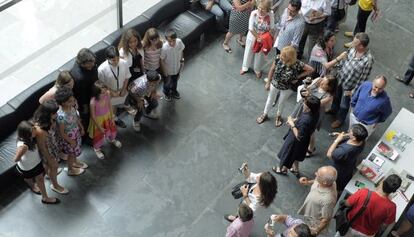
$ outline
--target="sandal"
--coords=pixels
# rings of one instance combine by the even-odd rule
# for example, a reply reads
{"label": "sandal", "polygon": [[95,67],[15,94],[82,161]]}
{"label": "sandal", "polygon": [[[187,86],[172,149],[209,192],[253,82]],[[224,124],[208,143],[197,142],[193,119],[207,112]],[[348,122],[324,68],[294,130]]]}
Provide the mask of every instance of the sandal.
{"label": "sandal", "polygon": [[307,158],[312,157],[314,152],[316,151],[316,148],[314,148],[313,151],[311,151],[308,149],[305,156]]}
{"label": "sandal", "polygon": [[84,173],[85,171],[84,169],[80,168],[73,168],[67,171],[67,173],[68,176],[78,176]]}
{"label": "sandal", "polygon": [[413,99],[414,99],[414,92],[410,93],[409,92],[409,97]]}
{"label": "sandal", "polygon": [[259,79],[257,80],[261,79],[262,75],[262,72],[258,72],[260,73],[255,73],[256,77],[256,79]]}
{"label": "sandal", "polygon": [[259,116],[256,120],[257,125],[258,124],[261,124],[268,119],[268,118],[267,114],[263,114]]}
{"label": "sandal", "polygon": [[41,194],[40,190],[36,190],[33,188],[29,187],[32,192],[37,195],[41,195]]}
{"label": "sandal", "polygon": [[278,127],[280,127],[283,123],[283,118],[282,120],[281,116],[276,116],[275,122],[275,126]]}
{"label": "sandal", "polygon": [[299,174],[299,170],[294,170],[296,169],[291,168],[290,171],[292,173],[296,176],[300,175]]}
{"label": "sandal", "polygon": [[244,48],[246,46],[245,42],[241,41],[243,40],[237,39],[236,41],[240,46]]}
{"label": "sandal", "polygon": [[240,71],[240,75],[244,75],[247,71],[244,71],[242,68]]}
{"label": "sandal", "polygon": [[60,203],[60,199],[56,198],[55,197],[55,201],[46,201],[42,199],[41,202],[44,204],[59,204]]}
{"label": "sandal", "polygon": [[274,167],[273,165],[272,170],[272,171],[276,173],[277,174],[283,175],[287,175],[287,170],[284,171],[283,169],[282,171],[280,167]]}
{"label": "sandal", "polygon": [[223,43],[222,46],[224,50],[228,53],[232,53],[232,50],[229,46],[229,45]]}

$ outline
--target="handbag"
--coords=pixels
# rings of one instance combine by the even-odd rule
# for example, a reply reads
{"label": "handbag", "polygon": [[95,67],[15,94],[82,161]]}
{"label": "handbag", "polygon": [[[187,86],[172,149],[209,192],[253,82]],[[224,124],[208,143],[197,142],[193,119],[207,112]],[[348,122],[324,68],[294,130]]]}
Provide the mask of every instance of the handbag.
{"label": "handbag", "polygon": [[236,184],[232,189],[231,193],[234,198],[235,199],[239,199],[244,196],[243,195],[240,189],[242,186],[247,185],[248,185],[248,189],[250,190],[250,189],[253,185],[255,183],[250,183],[246,181],[243,181],[243,182]]}
{"label": "handbag", "polygon": [[334,217],[336,225],[336,231],[340,233],[341,236],[344,236],[348,231],[352,224],[365,210],[369,201],[371,195],[371,191],[368,190],[368,192],[367,197],[366,197],[362,207],[361,208],[351,220],[348,220],[348,213],[351,209],[352,208],[345,205],[345,201],[342,201],[338,210]]}

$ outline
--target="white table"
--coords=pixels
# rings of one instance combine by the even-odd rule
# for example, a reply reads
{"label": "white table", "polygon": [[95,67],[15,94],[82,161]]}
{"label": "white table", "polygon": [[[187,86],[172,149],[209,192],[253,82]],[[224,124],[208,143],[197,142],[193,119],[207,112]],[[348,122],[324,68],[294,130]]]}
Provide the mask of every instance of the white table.
{"label": "white table", "polygon": [[[365,159],[367,159],[373,152],[385,160],[385,162],[381,167],[384,171],[385,176],[389,170],[393,169],[399,173],[405,170],[410,174],[414,176],[414,140],[406,146],[404,152],[391,145],[385,138],[385,135],[391,130],[404,133],[414,139],[414,114],[403,107],[377,143]],[[358,172],[355,174],[347,185],[339,200],[344,200],[345,195],[354,193],[359,189],[355,185],[356,180],[357,181],[364,183],[366,188],[371,190],[375,190],[375,184],[363,176]],[[399,156],[396,160],[392,161],[380,155],[376,148],[381,141],[383,141],[399,153]],[[396,204],[397,208],[396,216],[396,220],[399,219],[409,203],[399,194],[391,200]],[[404,194],[410,200],[414,193],[414,180]],[[393,226],[394,225],[389,225],[382,235],[382,237],[387,237]]]}

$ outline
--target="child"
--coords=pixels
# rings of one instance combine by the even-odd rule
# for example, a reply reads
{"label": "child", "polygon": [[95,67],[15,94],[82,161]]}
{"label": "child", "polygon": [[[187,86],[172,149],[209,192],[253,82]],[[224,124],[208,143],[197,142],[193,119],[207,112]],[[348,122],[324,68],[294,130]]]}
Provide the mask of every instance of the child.
{"label": "child", "polygon": [[226,237],[247,237],[249,236],[254,224],[253,216],[253,212],[251,208],[246,204],[245,203],[241,203],[238,210],[238,217],[228,226],[227,230]]}
{"label": "child", "polygon": [[101,148],[105,140],[105,137],[110,140],[111,143],[119,149],[122,145],[120,141],[116,140],[116,128],[112,111],[112,107],[110,101],[110,94],[98,80],[92,89],[92,97],[90,103],[90,110],[91,116],[88,129],[88,133],[93,142],[94,151],[99,159],[104,159],[104,155]]}
{"label": "child", "polygon": [[[35,131],[32,124],[26,121],[22,121],[18,126],[17,131],[18,137],[16,154],[13,160],[17,163],[16,167],[17,171],[21,174],[25,181],[29,186],[32,192],[42,195],[41,203],[48,204],[57,204],[61,201],[57,198],[52,198],[48,196],[46,190],[44,182],[44,175],[43,177],[44,170],[43,165],[38,152],[36,148]],[[35,184],[33,181],[34,178]]]}
{"label": "child", "polygon": [[142,115],[152,119],[157,119],[159,116],[155,109],[156,109],[158,105],[158,101],[159,97],[156,92],[158,84],[161,78],[159,74],[155,71],[148,71],[147,74],[142,76],[129,85],[128,89],[131,97],[132,98],[131,103],[137,110],[137,112],[133,120],[133,127],[136,132],[139,132],[141,128],[140,126],[140,122]]}
{"label": "child", "polygon": [[180,71],[183,65],[184,61],[183,55],[183,51],[185,47],[181,39],[177,38],[176,33],[172,30],[168,30],[166,33],[167,42],[164,43],[161,52],[161,64],[165,74],[166,79],[164,83],[164,92],[166,101],[171,101],[171,98],[180,99],[180,95],[177,90],[177,85]]}
{"label": "child", "polygon": [[127,63],[124,59],[120,59],[118,49],[113,46],[109,46],[105,51],[106,57],[107,60],[102,63],[98,68],[98,77],[101,82],[108,88],[111,94],[111,103],[113,107],[113,111],[116,117],[115,122],[118,126],[122,128],[126,128],[126,124],[118,117],[116,116],[118,107],[125,107],[128,111],[128,106],[124,106],[125,100],[127,95],[127,91],[128,81],[131,76]]}
{"label": "child", "polygon": [[58,163],[60,155],[61,150],[58,142],[56,122],[57,112],[59,107],[54,100],[48,100],[39,106],[35,112],[34,117],[35,124],[34,128],[36,136],[37,144],[39,148],[40,154],[44,161],[45,168],[52,184],[51,184],[50,188],[54,191],[60,194],[67,194],[69,191],[58,183],[57,177],[58,173]]}
{"label": "child", "polygon": [[146,32],[143,39],[144,57],[144,68],[146,71],[153,70],[157,71],[158,73],[162,74],[161,69],[160,59],[161,53],[161,49],[163,45],[157,30],[154,28],[149,28]]}
{"label": "child", "polygon": [[129,83],[136,79],[144,74],[144,51],[140,36],[137,31],[132,28],[126,31],[122,36],[118,47],[120,58],[126,60],[128,66],[131,74],[131,78],[129,79]]}
{"label": "child", "polygon": [[68,175],[72,176],[76,176],[82,174],[88,166],[87,164],[76,159],[81,153],[81,138],[84,134],[84,129],[80,121],[77,111],[74,107],[75,101],[72,90],[64,87],[58,89],[55,95],[55,99],[57,103],[60,107],[57,113],[57,121],[59,129],[59,133],[62,138],[61,141],[61,146],[63,153],[68,155],[67,161],[68,167]]}

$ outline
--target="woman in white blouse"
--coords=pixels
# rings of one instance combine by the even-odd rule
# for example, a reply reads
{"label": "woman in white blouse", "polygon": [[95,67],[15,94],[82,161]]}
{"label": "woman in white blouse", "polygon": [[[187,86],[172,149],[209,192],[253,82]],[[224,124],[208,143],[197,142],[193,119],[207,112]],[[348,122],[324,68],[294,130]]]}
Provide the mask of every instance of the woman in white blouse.
{"label": "woman in white blouse", "polygon": [[[245,176],[247,182],[253,184],[249,189],[249,185],[242,186],[240,189],[243,195],[243,199],[242,202],[248,205],[253,211],[255,217],[261,209],[266,208],[271,204],[276,196],[277,190],[277,181],[275,177],[269,172],[257,173],[250,172],[247,163],[243,163],[242,168],[243,175]],[[226,215],[225,219],[231,222],[237,218],[233,215]]]}

